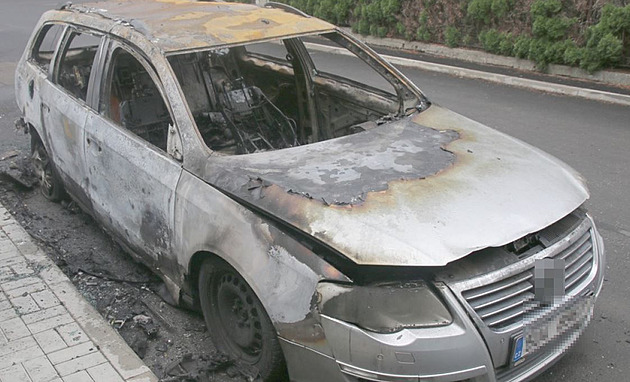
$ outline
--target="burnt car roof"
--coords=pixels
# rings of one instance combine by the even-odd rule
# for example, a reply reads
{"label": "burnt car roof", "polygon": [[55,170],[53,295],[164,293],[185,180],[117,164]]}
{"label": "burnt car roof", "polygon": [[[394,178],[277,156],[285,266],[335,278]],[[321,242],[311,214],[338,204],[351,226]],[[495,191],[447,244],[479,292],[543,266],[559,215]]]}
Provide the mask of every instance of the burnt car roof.
{"label": "burnt car roof", "polygon": [[141,33],[165,53],[180,51],[185,51],[239,44],[247,42],[301,35],[335,30],[335,26],[319,19],[303,16],[280,9],[258,7],[254,5],[220,2],[203,2],[168,0],[118,0],[104,2],[73,5],[60,11],[96,15],[111,21],[112,26],[116,24],[127,24]]}

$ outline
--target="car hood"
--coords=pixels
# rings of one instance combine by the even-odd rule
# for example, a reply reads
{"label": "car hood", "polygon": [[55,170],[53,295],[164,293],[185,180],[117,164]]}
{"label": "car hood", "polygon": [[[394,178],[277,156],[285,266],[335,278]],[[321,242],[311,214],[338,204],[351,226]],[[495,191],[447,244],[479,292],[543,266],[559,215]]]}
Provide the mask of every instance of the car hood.
{"label": "car hood", "polygon": [[210,155],[199,175],[208,182],[234,198],[276,217],[332,247],[357,264],[366,265],[418,266],[443,266],[481,248],[503,245],[550,225],[580,206],[589,196],[583,180],[578,174],[560,161],[525,143],[434,104],[425,111],[360,133],[294,148],[237,156]]}

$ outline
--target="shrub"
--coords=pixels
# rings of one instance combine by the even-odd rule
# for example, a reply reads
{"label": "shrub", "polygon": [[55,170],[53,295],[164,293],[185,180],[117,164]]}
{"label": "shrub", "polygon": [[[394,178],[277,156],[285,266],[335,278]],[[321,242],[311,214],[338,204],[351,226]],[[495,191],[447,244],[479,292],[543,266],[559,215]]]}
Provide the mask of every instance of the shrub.
{"label": "shrub", "polygon": [[576,18],[557,17],[551,18],[538,16],[535,19],[532,26],[532,33],[535,37],[555,41],[559,40],[565,37],[567,30],[577,22]]}
{"label": "shrub", "polygon": [[428,14],[426,10],[425,10],[420,14],[419,21],[419,26],[417,29],[416,33],[416,37],[418,40],[427,42],[431,41],[431,32],[428,26]]}
{"label": "shrub", "polygon": [[460,38],[461,40],[461,35],[459,31],[456,27],[452,26],[450,26],[445,29],[444,34],[444,38],[447,45],[448,46],[452,48],[459,46]]}
{"label": "shrub", "polygon": [[363,35],[368,35],[370,31],[370,23],[365,19],[360,19],[360,20],[358,23],[358,29],[357,27],[358,33],[359,33]]}
{"label": "shrub", "polygon": [[505,46],[502,50],[507,51],[507,44],[512,45],[512,38],[511,34],[498,32],[496,29],[490,29],[480,33],[479,39],[484,49],[492,53],[501,53],[502,51],[501,45]]}
{"label": "shrub", "polygon": [[500,35],[499,51],[497,52],[502,55],[508,56],[512,56],[514,52],[514,41],[512,36],[511,33],[504,33]]}
{"label": "shrub", "polygon": [[386,37],[388,30],[388,28],[383,26],[381,26],[377,28],[376,36],[380,38]]}
{"label": "shrub", "polygon": [[492,14],[498,19],[502,18],[509,12],[511,5],[509,0],[492,0],[491,7]]}
{"label": "shrub", "polygon": [[486,25],[490,23],[491,18],[492,4],[492,0],[473,0],[468,4],[467,11],[467,16],[474,20],[478,22]]}
{"label": "shrub", "polygon": [[489,25],[493,19],[500,19],[507,14],[511,7],[510,0],[472,0],[468,5],[466,9],[468,17],[477,22],[483,25]]}
{"label": "shrub", "polygon": [[373,36],[377,36],[378,32],[378,26],[375,24],[371,24],[369,28],[369,34]]}
{"label": "shrub", "polygon": [[581,60],[584,53],[584,48],[580,48],[574,43],[570,46],[568,46],[564,53],[563,58],[563,62],[568,65],[574,66],[578,66]]}
{"label": "shrub", "polygon": [[606,4],[602,9],[602,14],[598,24],[606,31],[614,34],[618,36],[622,34],[623,32],[630,33],[630,4],[623,7],[617,7],[611,4]]}
{"label": "shrub", "polygon": [[549,61],[547,55],[546,57],[547,50],[550,44],[549,42],[544,40],[538,39],[533,39],[530,43],[527,58],[535,62],[539,69],[545,69],[548,65]]}
{"label": "shrub", "polygon": [[521,58],[527,58],[530,49],[531,39],[525,36],[521,36],[517,37],[515,42],[513,52],[516,57]]}
{"label": "shrub", "polygon": [[558,14],[562,9],[562,3],[558,0],[537,0],[532,3],[530,8],[530,12],[533,19],[540,17],[544,17],[549,18]]}

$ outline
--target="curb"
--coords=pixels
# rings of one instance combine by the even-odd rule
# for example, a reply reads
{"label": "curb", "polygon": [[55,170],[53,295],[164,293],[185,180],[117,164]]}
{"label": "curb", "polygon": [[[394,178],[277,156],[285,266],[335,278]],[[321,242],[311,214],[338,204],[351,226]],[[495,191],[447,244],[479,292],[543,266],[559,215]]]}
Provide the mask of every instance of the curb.
{"label": "curb", "polygon": [[[38,278],[54,295],[76,323],[120,376],[127,382],[158,382],[157,377],[127,344],[124,340],[84,298],[69,279],[44,252],[41,248],[36,245],[31,237],[15,220],[0,203],[0,229],[13,244],[17,250],[35,272],[30,274],[33,279]],[[120,380],[119,376],[103,376],[107,381]],[[45,353],[46,357],[51,353]]]}
{"label": "curb", "polygon": [[[630,95],[626,95],[592,89],[583,88],[528,79],[470,69],[463,68],[411,59],[387,55],[380,55],[392,64],[411,68],[457,76],[463,78],[484,80],[490,82],[521,88],[536,90],[548,93],[574,97],[626,106],[630,106]],[[342,48],[334,47],[313,43],[306,43],[304,44],[316,50],[337,54],[352,55],[352,53]]]}

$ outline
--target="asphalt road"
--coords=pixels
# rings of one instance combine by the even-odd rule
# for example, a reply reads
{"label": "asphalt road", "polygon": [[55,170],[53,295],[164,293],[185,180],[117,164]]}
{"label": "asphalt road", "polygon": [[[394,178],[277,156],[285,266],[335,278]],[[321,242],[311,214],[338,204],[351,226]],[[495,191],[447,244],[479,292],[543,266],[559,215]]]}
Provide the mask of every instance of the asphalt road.
{"label": "asphalt road", "polygon": [[[538,147],[561,159],[579,171],[587,179],[592,195],[588,205],[605,240],[608,259],[604,289],[598,302],[593,322],[582,337],[561,361],[537,380],[542,381],[630,381],[630,263],[629,257],[630,249],[630,108],[566,97],[555,96],[472,80],[468,80],[420,71],[402,69],[435,102]],[[13,121],[19,114],[13,98],[13,70],[34,24],[43,10],[54,6],[59,2],[38,0],[16,1],[1,0],[0,18],[0,154],[16,147],[24,150],[26,139],[13,131]]]}

